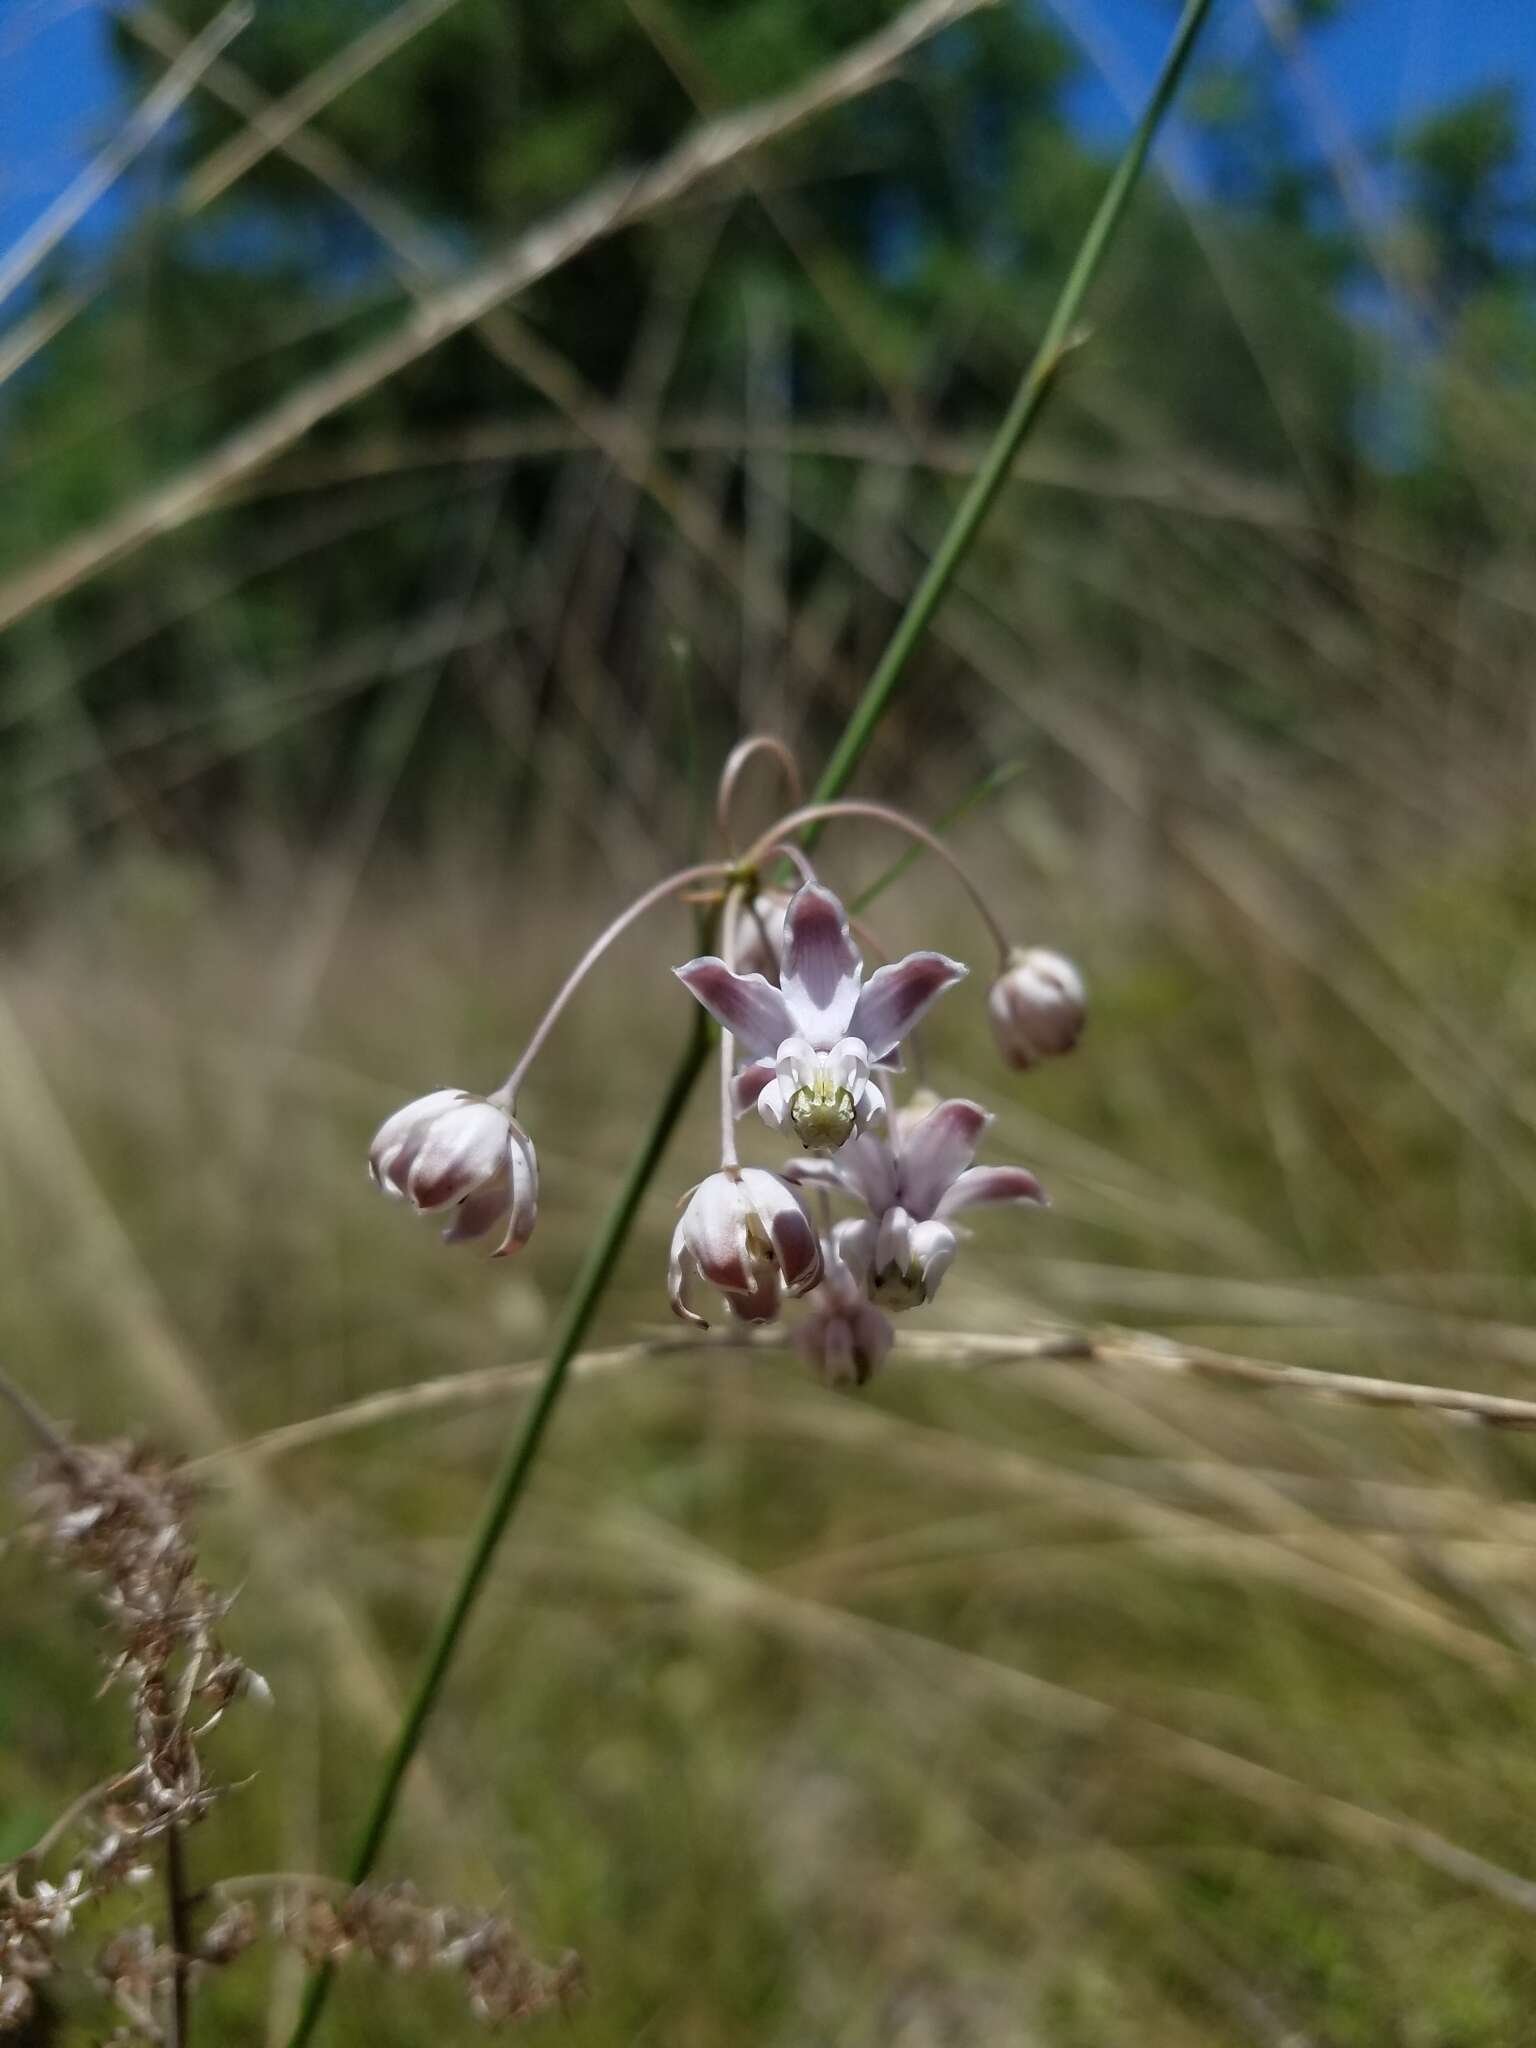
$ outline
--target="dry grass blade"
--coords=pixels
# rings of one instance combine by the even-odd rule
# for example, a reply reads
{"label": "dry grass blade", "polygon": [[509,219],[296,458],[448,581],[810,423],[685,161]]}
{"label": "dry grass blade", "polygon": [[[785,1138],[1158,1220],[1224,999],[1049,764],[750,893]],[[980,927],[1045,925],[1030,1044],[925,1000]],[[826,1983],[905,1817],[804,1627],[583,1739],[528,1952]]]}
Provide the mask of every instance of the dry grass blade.
{"label": "dry grass blade", "polygon": [[184,525],[327,418],[476,322],[496,306],[597,242],[658,212],[751,153],[884,81],[914,47],[992,0],[919,0],[878,33],[790,92],[704,125],[646,170],[606,181],[515,241],[511,247],[421,300],[409,315],[381,339],[310,379],[168,480],[0,585],[0,630],[85,582],[151,540]]}
{"label": "dry grass blade", "polygon": [[[1130,1373],[1188,1377],[1255,1392],[1287,1392],[1331,1402],[1401,1409],[1431,1418],[1519,1430],[1536,1429],[1536,1401],[1464,1389],[1286,1365],[1177,1343],[1150,1333],[1112,1332],[1101,1335],[1055,1330],[1015,1336],[954,1332],[903,1332],[900,1350],[928,1365],[962,1371],[1043,1361],[1102,1367]],[[531,1361],[431,1379],[370,1395],[204,1454],[190,1469],[213,1471],[232,1459],[267,1461],[402,1419],[502,1400],[537,1384],[544,1362]],[[773,1338],[684,1336],[658,1337],[579,1355],[571,1365],[575,1377],[603,1377],[660,1357],[712,1353],[734,1356],[783,1348]]]}
{"label": "dry grass blade", "polygon": [[231,0],[165,75],[105,148],[0,261],[0,303],[11,296],[162,130],[195,87],[204,70],[253,17],[252,0]]}
{"label": "dry grass blade", "polygon": [[324,108],[457,4],[457,0],[406,0],[404,4],[370,27],[344,50],[309,74],[287,98],[269,108],[261,122],[211,152],[189,175],[179,203],[190,213],[208,205]]}

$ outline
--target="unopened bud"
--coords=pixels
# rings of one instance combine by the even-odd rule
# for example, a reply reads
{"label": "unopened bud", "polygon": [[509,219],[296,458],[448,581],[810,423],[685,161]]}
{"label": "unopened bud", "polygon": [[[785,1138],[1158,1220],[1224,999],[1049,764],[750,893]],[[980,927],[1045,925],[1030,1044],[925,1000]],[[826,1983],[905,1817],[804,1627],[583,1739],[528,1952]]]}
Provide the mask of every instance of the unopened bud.
{"label": "unopened bud", "polygon": [[1008,965],[989,990],[988,1009],[995,1037],[1006,1065],[1022,1071],[1047,1058],[1071,1052],[1081,1033],[1086,1015],[1086,989],[1077,967],[1061,955],[1043,948],[1016,948],[1010,953]]}

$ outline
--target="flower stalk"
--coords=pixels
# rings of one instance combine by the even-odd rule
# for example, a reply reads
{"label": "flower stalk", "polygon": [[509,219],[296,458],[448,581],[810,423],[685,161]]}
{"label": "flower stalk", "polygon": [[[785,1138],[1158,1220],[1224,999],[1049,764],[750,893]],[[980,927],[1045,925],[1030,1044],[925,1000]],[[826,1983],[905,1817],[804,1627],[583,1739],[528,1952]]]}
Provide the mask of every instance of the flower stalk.
{"label": "flower stalk", "polygon": [[[1046,331],[983,460],[813,791],[817,803],[831,803],[845,791],[952,580],[968,554],[1070,350],[1082,305],[1139,180],[1151,143],[1168,111],[1212,2],[1187,0],[1149,104],[1112,176],[1070,271]],[[710,1033],[702,1010],[695,1010],[692,1031],[632,1164],[572,1289],[543,1381],[490,1493],[463,1568],[386,1764],[353,1862],[352,1881],[358,1884],[371,1872],[382,1847],[404,1780],[504,1532],[526,1489],[572,1363],[601,1299],[647,1189],[707,1057]],[[570,977],[505,1084],[509,1104],[565,1002],[590,964],[589,959]],[[328,1967],[312,1977],[289,2048],[304,2048],[323,2011],[331,1979]],[[809,850],[823,820],[807,820],[801,841]],[[685,885],[674,876],[665,891]],[[710,867],[698,879],[722,872]]]}

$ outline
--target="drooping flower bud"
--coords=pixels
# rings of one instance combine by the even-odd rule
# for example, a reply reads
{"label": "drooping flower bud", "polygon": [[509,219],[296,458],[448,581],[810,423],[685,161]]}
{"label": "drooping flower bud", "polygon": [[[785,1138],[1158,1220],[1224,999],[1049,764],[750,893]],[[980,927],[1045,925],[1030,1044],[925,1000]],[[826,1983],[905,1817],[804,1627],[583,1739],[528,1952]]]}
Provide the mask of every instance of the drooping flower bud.
{"label": "drooping flower bud", "polygon": [[503,1229],[493,1256],[505,1256],[522,1249],[532,1234],[537,1217],[538,1169],[533,1145],[514,1117],[500,1103],[459,1090],[437,1090],[403,1107],[381,1125],[370,1150],[370,1171],[375,1183],[390,1195],[409,1200],[420,1213],[457,1212],[443,1234],[447,1243],[469,1242]]}
{"label": "drooping flower bud", "polygon": [[688,1283],[696,1274],[723,1292],[734,1316],[749,1322],[773,1321],[778,1312],[781,1288],[797,1296],[816,1286],[822,1275],[822,1252],[802,1199],[779,1176],[760,1168],[724,1167],[701,1182],[690,1195],[672,1239],[668,1278],[671,1306],[680,1318],[706,1328],[708,1323],[687,1302]]}
{"label": "drooping flower bud", "polygon": [[810,1312],[794,1331],[793,1344],[825,1384],[835,1387],[865,1384],[881,1366],[895,1339],[891,1321],[866,1298],[863,1282],[842,1257],[836,1232],[823,1243],[824,1279],[809,1300]]}
{"label": "drooping flower bud", "polygon": [[1072,1051],[1083,1029],[1086,1011],[1086,989],[1078,969],[1062,955],[1039,947],[1012,949],[1007,967],[994,983],[988,993],[988,1010],[994,1034],[1005,1063],[1015,1070],[1024,1071],[1044,1059]]}

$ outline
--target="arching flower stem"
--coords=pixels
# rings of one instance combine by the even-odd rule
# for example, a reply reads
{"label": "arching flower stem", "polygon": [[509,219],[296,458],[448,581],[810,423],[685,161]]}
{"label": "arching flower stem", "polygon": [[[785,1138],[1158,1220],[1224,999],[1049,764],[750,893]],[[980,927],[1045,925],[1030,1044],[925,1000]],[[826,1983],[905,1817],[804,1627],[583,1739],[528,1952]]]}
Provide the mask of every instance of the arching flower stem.
{"label": "arching flower stem", "polygon": [[757,734],[743,739],[731,751],[722,770],[718,788],[716,816],[721,838],[727,847],[732,847],[731,812],[742,773],[754,759],[762,755],[770,755],[778,765],[792,806],[803,801],[804,785],[798,763],[786,743],[771,735]]}
{"label": "arching flower stem", "polygon": [[841,800],[802,806],[783,817],[742,857],[743,865],[757,865],[791,832],[837,819],[861,818],[884,824],[903,833],[935,854],[953,873],[969,897],[997,947],[1000,966],[1007,965],[1010,942],[974,879],[946,844],[917,821],[891,807],[860,800]]}
{"label": "arching flower stem", "polygon": [[504,1084],[488,1099],[505,1105],[509,1113],[515,1113],[517,1092],[552,1030],[586,976],[618,938],[653,907],[699,882],[729,878],[735,871],[730,864],[715,861],[683,869],[659,881],[622,911],[591,943],[566,978],[549,1005]]}
{"label": "arching flower stem", "polygon": [[[722,1170],[734,1170],[740,1165],[736,1140],[732,1088],[735,1064],[735,1036],[730,1030],[722,1028],[720,1036],[720,1162]],[[721,914],[721,955],[727,966],[734,970],[736,959],[736,926],[745,891],[738,884],[728,891]]]}

